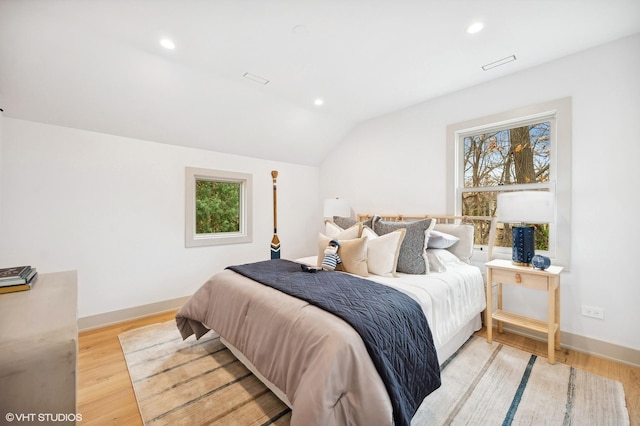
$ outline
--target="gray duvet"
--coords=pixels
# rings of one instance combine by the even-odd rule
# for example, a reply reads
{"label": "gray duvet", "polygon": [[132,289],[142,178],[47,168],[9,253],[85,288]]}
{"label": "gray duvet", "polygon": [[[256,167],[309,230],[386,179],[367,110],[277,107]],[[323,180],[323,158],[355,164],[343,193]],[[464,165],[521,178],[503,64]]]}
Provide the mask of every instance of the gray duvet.
{"label": "gray duvet", "polygon": [[359,334],[343,320],[308,303],[256,282],[230,270],[226,270],[209,279],[190,299],[177,314],[175,321],[184,339],[194,334],[199,338],[211,328],[243,353],[261,374],[283,391],[292,405],[292,425],[330,425],[363,424],[393,425],[391,403],[385,387]]}

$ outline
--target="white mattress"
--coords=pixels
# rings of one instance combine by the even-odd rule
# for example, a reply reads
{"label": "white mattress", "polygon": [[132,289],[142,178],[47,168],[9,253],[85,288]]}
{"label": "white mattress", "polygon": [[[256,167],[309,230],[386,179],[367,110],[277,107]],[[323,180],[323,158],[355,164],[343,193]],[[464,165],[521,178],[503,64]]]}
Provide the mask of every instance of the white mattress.
{"label": "white mattress", "polygon": [[[447,272],[413,275],[398,273],[398,277],[385,277],[372,275],[366,278],[394,288],[410,296],[422,307],[431,328],[435,346],[438,351],[439,360],[442,364],[444,355],[441,350],[464,328],[471,322],[477,319],[476,323],[479,329],[479,314],[486,308],[486,302],[483,277],[478,267],[461,262],[446,265]],[[312,265],[316,265],[316,257],[315,256],[295,260]]]}

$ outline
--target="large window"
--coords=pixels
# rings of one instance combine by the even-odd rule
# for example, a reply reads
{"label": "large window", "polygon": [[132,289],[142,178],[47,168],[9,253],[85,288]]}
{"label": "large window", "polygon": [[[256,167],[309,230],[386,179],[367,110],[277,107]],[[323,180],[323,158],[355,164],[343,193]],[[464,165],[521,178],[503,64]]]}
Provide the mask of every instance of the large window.
{"label": "large window", "polygon": [[251,242],[251,175],[242,173],[186,167],[186,216],[185,245],[189,247],[247,242]]}
{"label": "large window", "polygon": [[[551,224],[537,224],[535,228],[536,251],[550,256],[557,262],[568,266],[570,238],[569,216],[570,210],[570,151],[571,137],[570,97],[548,103],[481,119],[449,126],[448,130],[449,154],[451,167],[448,180],[451,194],[449,209],[462,216],[495,216],[497,195],[502,192],[529,190],[551,191],[556,197],[557,220]],[[498,224],[494,252],[497,257],[509,257],[512,238],[510,224]],[[489,224],[477,223],[475,241],[477,250],[484,250],[488,244]]]}
{"label": "large window", "polygon": [[[459,189],[461,200],[462,216],[495,216],[497,194],[520,188],[554,191],[553,184],[550,178],[551,152],[551,117],[545,117],[542,121],[538,119],[532,121],[510,124],[503,128],[460,134],[463,158],[463,186]],[[549,251],[549,224],[542,224],[535,227],[535,250]],[[499,247],[511,247],[512,242],[511,228],[509,224],[498,224],[495,245]],[[487,245],[488,233],[479,234],[478,243]]]}

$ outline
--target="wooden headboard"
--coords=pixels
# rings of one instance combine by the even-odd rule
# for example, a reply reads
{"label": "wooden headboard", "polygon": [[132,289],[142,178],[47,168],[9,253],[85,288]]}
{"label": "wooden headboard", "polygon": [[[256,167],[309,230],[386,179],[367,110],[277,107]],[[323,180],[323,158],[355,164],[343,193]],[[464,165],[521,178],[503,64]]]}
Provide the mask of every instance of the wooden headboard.
{"label": "wooden headboard", "polygon": [[496,232],[497,218],[494,216],[467,216],[445,215],[432,215],[428,214],[422,215],[404,215],[400,214],[384,215],[362,214],[356,214],[356,220],[361,221],[365,221],[375,216],[379,217],[385,221],[397,222],[408,221],[408,222],[430,218],[436,220],[436,223],[451,224],[469,224],[474,226],[489,226],[488,233],[488,247],[487,260],[491,260],[492,258]]}

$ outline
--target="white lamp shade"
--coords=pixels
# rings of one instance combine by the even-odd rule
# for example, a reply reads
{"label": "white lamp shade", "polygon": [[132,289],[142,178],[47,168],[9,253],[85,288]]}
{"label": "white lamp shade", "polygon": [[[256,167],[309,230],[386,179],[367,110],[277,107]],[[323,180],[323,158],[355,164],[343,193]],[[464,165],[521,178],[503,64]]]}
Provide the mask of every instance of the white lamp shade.
{"label": "white lamp shade", "polygon": [[515,192],[502,193],[498,194],[497,201],[497,218],[498,222],[509,223],[527,223],[532,224],[553,223],[555,213],[554,204],[554,193],[547,191],[513,191]]}
{"label": "white lamp shade", "polygon": [[336,198],[334,199],[324,199],[324,218],[330,218],[334,216],[349,217],[351,216],[350,206],[348,201],[343,199]]}

